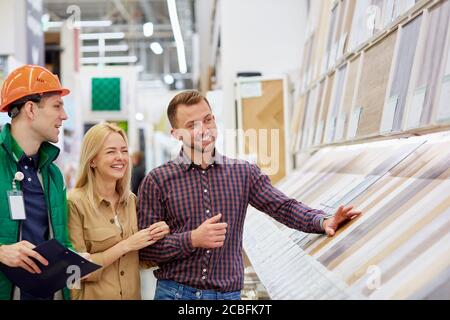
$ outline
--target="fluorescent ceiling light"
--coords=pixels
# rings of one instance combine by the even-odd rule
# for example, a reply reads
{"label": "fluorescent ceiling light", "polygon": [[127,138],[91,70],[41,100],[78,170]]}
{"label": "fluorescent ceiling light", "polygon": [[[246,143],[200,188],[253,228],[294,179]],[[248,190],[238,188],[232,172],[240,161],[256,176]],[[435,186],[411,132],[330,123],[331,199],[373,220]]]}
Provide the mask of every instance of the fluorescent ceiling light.
{"label": "fluorescent ceiling light", "polygon": [[110,20],[101,20],[99,21],[78,21],[74,23],[75,26],[86,27],[107,27],[112,25],[112,21]]}
{"label": "fluorescent ceiling light", "polygon": [[[123,45],[112,45],[104,46],[103,50],[105,51],[114,52],[127,51],[129,50],[129,46],[125,44],[121,44]],[[82,46],[81,48],[81,52],[99,52],[100,50],[100,46]]]}
{"label": "fluorescent ceiling light", "polygon": [[180,73],[185,74],[187,71],[186,59],[184,43],[182,37],[182,35],[178,18],[176,4],[175,0],[167,0],[170,19],[175,40],[177,49],[178,62],[179,66]]}
{"label": "fluorescent ceiling light", "polygon": [[[112,25],[112,21],[108,20],[103,20],[101,21],[77,21],[73,24],[75,28],[76,27],[107,27]],[[63,21],[45,21],[45,19],[44,18],[43,23],[46,28],[58,28],[62,27],[63,23]]]}
{"label": "fluorescent ceiling light", "polygon": [[157,55],[159,55],[163,53],[163,49],[161,45],[159,44],[161,43],[156,42],[152,42],[150,45],[151,50]]}
{"label": "fluorescent ceiling light", "polygon": [[84,57],[80,59],[82,64],[90,64],[109,63],[133,63],[137,62],[137,57],[135,56],[118,56],[114,57]]}
{"label": "fluorescent ceiling light", "polygon": [[145,37],[149,37],[153,35],[154,29],[153,23],[149,22],[146,22],[148,23],[143,24],[143,32]]}
{"label": "fluorescent ceiling light", "polygon": [[80,39],[83,40],[87,40],[106,39],[123,39],[125,36],[126,35],[122,32],[117,32],[115,33],[92,33],[80,34]]}

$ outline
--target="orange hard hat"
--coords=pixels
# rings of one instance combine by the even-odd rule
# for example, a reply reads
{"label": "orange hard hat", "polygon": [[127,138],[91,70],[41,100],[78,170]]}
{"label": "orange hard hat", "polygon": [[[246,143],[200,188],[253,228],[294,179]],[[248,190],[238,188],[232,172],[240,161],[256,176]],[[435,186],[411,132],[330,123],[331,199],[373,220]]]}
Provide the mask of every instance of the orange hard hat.
{"label": "orange hard hat", "polygon": [[58,76],[52,73],[47,69],[37,65],[25,65],[16,69],[8,75],[7,79],[4,81],[1,92],[1,99],[0,112],[7,112],[11,104],[24,97],[35,94],[39,94],[49,92],[60,92],[62,96],[69,94],[70,90],[62,87],[60,82]]}

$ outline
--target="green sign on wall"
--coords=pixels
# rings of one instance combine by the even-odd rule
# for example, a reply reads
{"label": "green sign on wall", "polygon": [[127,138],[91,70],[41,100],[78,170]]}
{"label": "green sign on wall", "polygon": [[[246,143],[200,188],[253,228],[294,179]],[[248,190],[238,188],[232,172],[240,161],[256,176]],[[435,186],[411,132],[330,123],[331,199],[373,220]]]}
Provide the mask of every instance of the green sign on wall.
{"label": "green sign on wall", "polygon": [[92,102],[92,111],[121,111],[121,91],[120,78],[92,78]]}

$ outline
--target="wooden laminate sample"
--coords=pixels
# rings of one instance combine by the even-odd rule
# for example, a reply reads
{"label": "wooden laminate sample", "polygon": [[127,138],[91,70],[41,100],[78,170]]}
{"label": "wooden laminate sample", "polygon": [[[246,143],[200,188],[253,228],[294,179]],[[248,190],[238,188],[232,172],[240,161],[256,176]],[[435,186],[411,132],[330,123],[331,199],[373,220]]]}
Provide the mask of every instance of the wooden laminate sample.
{"label": "wooden laminate sample", "polygon": [[376,135],[380,132],[380,126],[384,104],[384,98],[386,94],[388,80],[391,67],[394,49],[397,37],[397,31],[395,31],[370,48],[365,52],[364,61],[362,68],[362,72],[355,107],[362,107],[362,112],[361,117],[357,131],[357,137],[364,137]]}
{"label": "wooden laminate sample", "polygon": [[293,154],[294,153],[298,152],[297,144],[297,139],[301,138],[300,129],[300,125],[303,119],[306,100],[306,95],[302,95],[302,97],[301,95],[296,103],[295,103],[292,117],[291,128],[291,144],[290,148]]}
{"label": "wooden laminate sample", "polygon": [[[258,163],[263,171],[268,172],[272,183],[275,183],[283,178],[286,173],[285,160],[286,162],[285,149],[285,137],[284,130],[285,126],[284,119],[284,93],[283,80],[279,80],[270,80],[262,81],[262,89],[263,95],[259,97],[246,98],[242,99],[242,109],[243,129],[245,133],[248,130],[257,130],[259,134],[261,129],[267,130],[267,135],[261,140],[259,135],[254,143],[251,143],[247,138],[244,144],[245,148],[244,152],[247,154],[258,154]],[[279,132],[277,141],[272,141],[271,131]],[[270,159],[269,163],[264,163],[263,159],[268,157]],[[264,139],[267,139],[267,146],[263,148]]]}
{"label": "wooden laminate sample", "polygon": [[324,0],[320,1],[321,7],[319,17],[317,30],[315,39],[316,39],[314,50],[314,57],[316,57],[316,72],[314,76],[314,80],[319,79],[319,77],[322,73],[322,65],[328,61],[323,62],[326,57],[325,57],[327,42],[327,33],[329,28],[330,22],[330,13],[332,9],[333,0]]}
{"label": "wooden laminate sample", "polygon": [[345,20],[344,19],[345,17],[346,5],[345,1],[341,0],[340,0],[338,6],[339,7],[338,11],[338,18],[336,26],[336,30],[334,38],[334,43],[338,43],[340,41],[341,37],[343,34],[344,24]]}
{"label": "wooden laminate sample", "polygon": [[348,127],[349,123],[349,119],[354,103],[355,90],[357,82],[358,70],[361,57],[360,54],[357,58],[349,62],[347,76],[346,84],[344,89],[343,98],[342,109],[342,113],[346,118],[344,129],[344,137],[347,137]]}
{"label": "wooden laminate sample", "polygon": [[314,120],[316,112],[317,102],[318,96],[317,98],[319,88],[316,86],[309,91],[308,99],[305,112],[303,127],[302,144],[301,142],[302,149],[307,149],[312,145],[313,141],[315,126]]}
{"label": "wooden laminate sample", "polygon": [[346,7],[345,20],[343,28],[343,33],[346,37],[345,43],[344,46],[344,53],[346,53],[350,51],[350,42],[349,42],[351,31],[353,21],[355,12],[356,2],[355,0],[344,0],[345,5]]}
{"label": "wooden laminate sample", "polygon": [[319,144],[319,127],[321,107],[324,95],[325,85],[326,80],[322,80],[319,84],[317,96],[317,100],[315,108],[314,122],[315,126],[313,142],[313,146]]}
{"label": "wooden laminate sample", "polygon": [[329,112],[328,112],[326,129],[325,142],[328,143],[334,141],[338,123],[342,98],[344,83],[345,78],[347,70],[347,64],[338,69],[337,74],[334,80],[334,85],[332,99]]}
{"label": "wooden laminate sample", "polygon": [[323,143],[324,139],[325,130],[330,106],[332,93],[333,89],[335,74],[336,73],[332,73],[327,79],[326,82],[326,88],[324,93],[324,97],[322,103],[320,116],[319,121],[319,143]]}
{"label": "wooden laminate sample", "polygon": [[428,170],[424,174],[427,178],[418,179],[413,182],[405,189],[393,199],[389,202],[385,202],[371,217],[367,218],[364,222],[359,224],[352,232],[345,237],[345,240],[333,246],[333,248],[320,256],[319,261],[331,269],[335,267],[352,253],[356,249],[364,244],[364,239],[369,238],[377,233],[388,223],[397,218],[400,213],[403,206],[412,205],[411,199],[415,197],[418,193],[424,192],[431,183],[450,168],[450,154],[447,154],[448,159],[443,159],[433,167]]}

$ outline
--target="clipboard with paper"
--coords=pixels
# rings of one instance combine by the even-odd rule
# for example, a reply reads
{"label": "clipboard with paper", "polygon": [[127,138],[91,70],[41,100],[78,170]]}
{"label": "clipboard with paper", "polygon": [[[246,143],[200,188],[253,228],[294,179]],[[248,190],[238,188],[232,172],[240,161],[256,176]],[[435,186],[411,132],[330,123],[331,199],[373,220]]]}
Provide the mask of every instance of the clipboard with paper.
{"label": "clipboard with paper", "polygon": [[75,252],[65,247],[55,239],[53,239],[40,244],[33,249],[40,254],[49,262],[48,266],[45,266],[35,259],[32,258],[42,271],[40,274],[32,274],[22,268],[10,267],[0,263],[0,270],[11,282],[22,290],[36,297],[48,297],[67,286],[71,279],[75,277],[81,278],[101,268],[102,267],[85,259]]}

